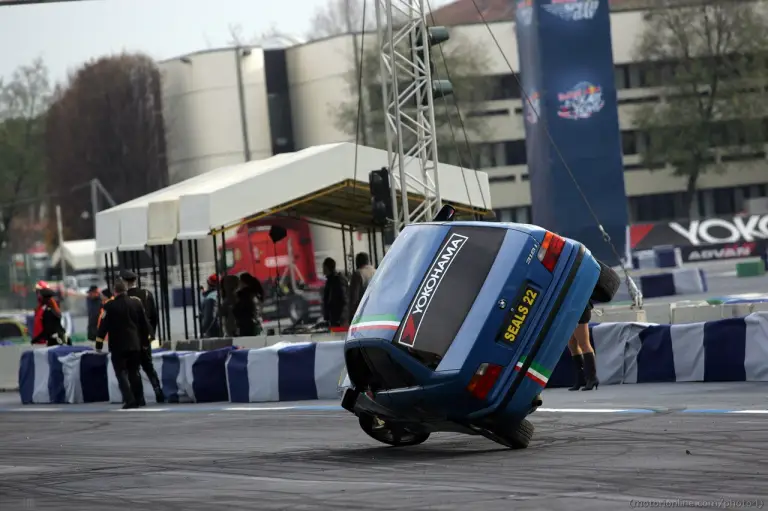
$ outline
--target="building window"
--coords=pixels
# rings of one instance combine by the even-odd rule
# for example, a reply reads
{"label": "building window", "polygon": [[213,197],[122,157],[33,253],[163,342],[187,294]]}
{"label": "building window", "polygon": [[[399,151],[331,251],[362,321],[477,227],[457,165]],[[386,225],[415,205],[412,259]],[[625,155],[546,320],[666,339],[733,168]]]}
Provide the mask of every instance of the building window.
{"label": "building window", "polygon": [[673,220],[688,216],[682,214],[682,194],[678,193],[667,193],[665,194],[659,194],[629,197],[630,219],[631,223],[646,223]]}
{"label": "building window", "polygon": [[737,210],[736,205],[735,192],[734,188],[718,188],[712,190],[714,206],[714,213],[719,216],[724,215],[730,215],[735,214]]}
{"label": "building window", "polygon": [[621,132],[622,142],[622,151],[625,156],[638,154],[637,131],[633,130]]}
{"label": "building window", "polygon": [[514,74],[506,74],[502,75],[497,75],[489,77],[491,81],[490,100],[499,100],[516,99],[521,97],[519,83]]}
{"label": "building window", "polygon": [[615,81],[615,86],[617,90],[625,89],[629,88],[629,65],[618,65],[614,67]]}
{"label": "building window", "polygon": [[525,140],[517,140],[513,141],[509,141],[505,142],[505,153],[506,165],[525,165],[527,161],[526,154],[526,147]]}

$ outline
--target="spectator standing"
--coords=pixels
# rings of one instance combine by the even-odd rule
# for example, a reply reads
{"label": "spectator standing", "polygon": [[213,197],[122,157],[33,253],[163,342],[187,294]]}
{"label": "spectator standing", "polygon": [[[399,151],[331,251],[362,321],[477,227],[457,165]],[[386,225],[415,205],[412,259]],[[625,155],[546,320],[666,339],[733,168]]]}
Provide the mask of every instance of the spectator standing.
{"label": "spectator standing", "polygon": [[258,303],[263,300],[264,294],[261,284],[255,277],[246,272],[240,275],[240,287],[237,291],[237,299],[233,311],[236,320],[238,333],[239,336],[257,336],[261,331],[261,326],[258,320]]}
{"label": "spectator standing", "polygon": [[[41,292],[45,289],[49,289],[49,287],[44,281],[37,281],[35,288],[37,301],[34,313],[32,333],[33,344],[45,344],[45,339],[41,335],[43,331],[43,315],[44,309],[42,293]],[[42,339],[36,342],[35,343],[34,339]]]}
{"label": "spectator standing", "polygon": [[361,252],[356,255],[355,262],[356,269],[351,278],[349,286],[349,317],[353,318],[371,279],[372,280],[376,270],[370,263],[370,259],[367,253]]}
{"label": "spectator standing", "polygon": [[149,338],[151,328],[142,303],[138,298],[127,295],[127,289],[124,283],[120,281],[114,285],[114,297],[105,303],[98,330],[96,348],[100,351],[105,338],[109,336],[109,350],[112,355],[111,359],[123,399],[124,404],[123,409],[137,408],[146,404],[144,399],[143,386],[140,374],[142,339]]}
{"label": "spectator standing", "polygon": [[156,329],[158,325],[158,319],[157,310],[154,298],[150,291],[137,287],[137,276],[133,271],[126,270],[122,272],[121,277],[127,288],[126,294],[130,297],[137,298],[142,304],[150,326],[149,335],[145,338],[140,339],[141,343],[141,351],[140,366],[147,376],[155,394],[157,403],[164,403],[165,399],[161,384],[153,363],[151,347],[151,343],[155,336]]}
{"label": "spectator standing", "polygon": [[240,281],[238,277],[233,275],[225,275],[222,280],[220,290],[222,294],[221,301],[221,319],[223,327],[222,332],[223,336],[228,337],[236,337],[238,333],[237,323],[234,312],[237,304],[238,297],[237,291],[240,286]]}
{"label": "spectator standing", "polygon": [[54,291],[48,288],[40,289],[41,305],[41,330],[39,334],[32,338],[31,344],[45,343],[48,347],[66,344],[71,345],[71,341],[67,338],[66,333],[62,325],[62,316],[58,305],[54,297]]}
{"label": "spectator standing", "polygon": [[206,281],[207,288],[203,293],[200,315],[201,319],[201,337],[212,338],[221,337],[220,323],[218,315],[218,276],[215,274],[211,274]]}
{"label": "spectator standing", "polygon": [[346,278],[336,270],[336,262],[333,258],[327,257],[323,263],[323,272],[326,278],[323,294],[323,314],[330,327],[336,327],[343,326],[345,322],[345,311],[347,304],[347,287]]}
{"label": "spectator standing", "polygon": [[88,321],[87,332],[87,339],[90,341],[95,341],[97,333],[99,319],[103,304],[102,295],[97,286],[93,285],[89,287],[86,298],[86,305]]}

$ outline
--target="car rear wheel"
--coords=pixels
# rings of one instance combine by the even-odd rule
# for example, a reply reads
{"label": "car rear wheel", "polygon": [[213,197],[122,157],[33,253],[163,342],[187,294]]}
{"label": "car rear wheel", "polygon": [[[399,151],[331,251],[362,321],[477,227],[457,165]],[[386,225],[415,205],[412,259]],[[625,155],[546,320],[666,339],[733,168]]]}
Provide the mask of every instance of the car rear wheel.
{"label": "car rear wheel", "polygon": [[602,303],[607,303],[611,301],[620,287],[620,277],[612,268],[599,261],[600,269],[600,274],[591,298],[593,302]]}
{"label": "car rear wheel", "polygon": [[365,414],[359,417],[359,423],[362,430],[372,438],[387,445],[396,446],[411,446],[421,444],[429,438],[430,434],[421,432],[414,432],[403,426],[390,424],[371,415]]}
{"label": "car rear wheel", "polygon": [[522,421],[511,424],[503,424],[493,430],[493,435],[489,438],[511,449],[523,449],[527,448],[534,433],[535,429],[533,424],[525,418]]}

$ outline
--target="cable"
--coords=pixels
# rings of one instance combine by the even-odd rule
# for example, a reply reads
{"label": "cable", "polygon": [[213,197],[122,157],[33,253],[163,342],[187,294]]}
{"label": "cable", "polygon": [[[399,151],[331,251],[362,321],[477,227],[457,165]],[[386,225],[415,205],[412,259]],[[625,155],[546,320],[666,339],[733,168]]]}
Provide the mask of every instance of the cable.
{"label": "cable", "polygon": [[[445,95],[442,96],[446,112],[446,115],[454,144],[465,187],[470,208],[474,209],[472,204],[468,185],[464,171],[462,159],[448,109],[448,101]],[[454,91],[453,96],[458,118],[464,137],[467,148],[470,166],[474,164],[474,160],[471,147],[466,128],[459,106],[459,100]],[[453,84],[447,62],[442,45],[438,45],[438,49],[440,53],[446,72],[447,79]],[[487,205],[482,188],[477,170],[473,169],[477,182],[483,204],[483,209],[487,211]],[[430,1],[426,0],[428,11],[433,25],[437,24],[436,23]],[[435,73],[439,81],[439,74],[437,71],[437,66],[435,66]]]}
{"label": "cable", "polygon": [[70,194],[87,187],[91,186],[91,180],[83,183],[76,185],[65,191],[62,191],[39,195],[31,198],[24,199],[2,203],[0,203],[0,208],[5,208],[13,206],[32,204],[38,202],[40,202],[46,199],[58,197]]}
{"label": "cable", "polygon": [[[355,142],[354,165],[352,203],[354,204],[355,197],[357,189],[358,158],[360,131],[360,126],[363,108],[363,77],[364,55],[366,28],[366,18],[367,0],[363,0],[362,18],[361,41],[359,59],[359,65],[357,85],[357,94],[358,96],[357,111],[355,126]],[[353,38],[358,37],[353,32]],[[363,126],[363,129],[367,129],[367,126]],[[357,60],[357,55],[354,56]]]}
{"label": "cable", "polygon": [[[555,150],[557,155],[570,177],[602,234],[603,239],[610,247],[614,255],[622,268],[630,294],[635,298],[635,293],[639,293],[625,265],[621,264],[622,258],[599,219],[569,166],[545,123],[541,125],[550,143]],[[492,38],[518,85],[522,95],[536,118],[540,120],[539,114],[524,88],[523,84],[511,65],[505,53],[479,7],[476,0],[471,0],[479,16]]]}

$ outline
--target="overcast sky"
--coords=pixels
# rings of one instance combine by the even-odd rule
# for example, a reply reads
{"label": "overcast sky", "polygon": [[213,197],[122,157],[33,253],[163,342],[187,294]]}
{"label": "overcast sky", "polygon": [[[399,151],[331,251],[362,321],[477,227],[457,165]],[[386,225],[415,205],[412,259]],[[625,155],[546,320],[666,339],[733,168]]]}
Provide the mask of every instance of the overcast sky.
{"label": "overcast sky", "polygon": [[157,59],[164,59],[207,48],[226,46],[229,40],[229,26],[239,24],[247,36],[264,33],[273,25],[283,32],[303,37],[309,29],[309,22],[316,7],[326,4],[327,0],[87,0],[74,2],[0,7],[0,76],[7,76],[16,68],[40,56],[48,65],[54,80],[62,80],[69,70],[94,57],[124,50],[145,52]]}

